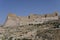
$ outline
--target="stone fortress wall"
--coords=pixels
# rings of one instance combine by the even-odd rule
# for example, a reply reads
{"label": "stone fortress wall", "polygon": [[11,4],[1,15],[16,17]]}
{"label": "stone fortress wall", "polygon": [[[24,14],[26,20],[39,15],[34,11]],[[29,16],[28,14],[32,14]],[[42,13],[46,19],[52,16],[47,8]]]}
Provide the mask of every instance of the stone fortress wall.
{"label": "stone fortress wall", "polygon": [[[11,32],[14,32],[15,35],[12,34],[13,37],[15,37],[16,36],[16,37],[20,35],[22,35],[23,32],[27,31],[27,28],[25,28],[30,26],[26,26],[22,28],[20,27],[19,29],[20,29],[19,32],[14,32],[15,30],[18,31],[16,30],[18,26],[18,27],[22,25],[29,25],[29,24],[41,24],[47,21],[49,21],[49,20],[58,20],[59,18],[57,13],[53,13],[53,14],[45,14],[46,15],[30,14],[29,16],[17,16],[15,14],[10,14],[7,17],[5,24],[4,24],[4,27],[0,27],[0,40],[4,36],[4,34],[8,33],[7,29],[9,29],[9,27],[13,26],[12,29],[10,29]],[[29,37],[29,38],[33,38],[33,37],[31,37],[32,34],[34,34],[35,37],[36,30],[30,31],[27,34],[23,34],[23,36],[22,37],[27,37],[28,38]],[[22,33],[20,31],[22,31]],[[16,26],[16,28],[15,27]],[[9,35],[8,35],[10,37]],[[34,27],[35,27],[35,26]],[[17,36],[16,35],[17,35]]]}
{"label": "stone fortress wall", "polygon": [[58,20],[58,14],[56,13],[52,13],[54,14],[49,14],[41,15],[35,14],[31,14],[28,16],[17,16],[14,14],[9,14],[6,21],[5,25],[8,26],[13,26],[18,25],[22,25],[35,24],[41,24],[46,21],[53,20]]}

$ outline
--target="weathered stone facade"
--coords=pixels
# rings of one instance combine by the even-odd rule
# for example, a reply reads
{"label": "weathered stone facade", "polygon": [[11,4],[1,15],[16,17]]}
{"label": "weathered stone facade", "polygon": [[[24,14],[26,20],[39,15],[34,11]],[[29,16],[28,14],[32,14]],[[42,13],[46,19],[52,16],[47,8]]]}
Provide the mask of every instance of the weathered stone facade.
{"label": "weathered stone facade", "polygon": [[21,16],[17,16],[14,14],[9,14],[7,17],[6,21],[3,26],[4,27],[0,27],[0,39],[3,40],[60,40],[60,28],[58,28],[60,25],[60,21],[59,17],[57,13],[53,13],[55,14],[47,14],[43,15],[31,14],[28,16],[23,16],[25,17]]}
{"label": "weathered stone facade", "polygon": [[5,25],[6,27],[9,26],[13,26],[17,25],[15,26],[20,25],[18,26],[22,25],[35,24],[41,24],[46,21],[53,20],[58,20],[58,14],[56,13],[52,14],[48,14],[42,15],[32,14],[28,16],[23,16],[25,17],[21,16],[17,16],[14,14],[9,14],[6,21]]}

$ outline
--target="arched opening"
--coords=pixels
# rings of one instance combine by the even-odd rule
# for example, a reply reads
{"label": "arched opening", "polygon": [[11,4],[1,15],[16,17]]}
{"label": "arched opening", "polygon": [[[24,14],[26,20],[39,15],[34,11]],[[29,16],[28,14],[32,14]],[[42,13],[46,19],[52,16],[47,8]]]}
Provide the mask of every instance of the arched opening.
{"label": "arched opening", "polygon": [[54,12],[54,15],[57,16],[58,16],[58,12]]}

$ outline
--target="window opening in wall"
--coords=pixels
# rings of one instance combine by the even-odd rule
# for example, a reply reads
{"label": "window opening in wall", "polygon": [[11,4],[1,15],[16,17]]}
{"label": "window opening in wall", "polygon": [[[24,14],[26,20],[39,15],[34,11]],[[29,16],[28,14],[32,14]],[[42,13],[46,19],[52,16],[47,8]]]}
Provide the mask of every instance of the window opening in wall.
{"label": "window opening in wall", "polygon": [[45,19],[47,16],[48,15],[45,15]]}
{"label": "window opening in wall", "polygon": [[58,16],[57,12],[56,14],[55,12],[55,16]]}
{"label": "window opening in wall", "polygon": [[1,32],[0,34],[2,34]]}
{"label": "window opening in wall", "polygon": [[20,36],[22,36],[21,34]]}
{"label": "window opening in wall", "polygon": [[34,19],[33,20],[34,22]]}
{"label": "window opening in wall", "polygon": [[34,24],[30,24],[28,25],[32,25]]}
{"label": "window opening in wall", "polygon": [[30,16],[27,17],[30,19]]}

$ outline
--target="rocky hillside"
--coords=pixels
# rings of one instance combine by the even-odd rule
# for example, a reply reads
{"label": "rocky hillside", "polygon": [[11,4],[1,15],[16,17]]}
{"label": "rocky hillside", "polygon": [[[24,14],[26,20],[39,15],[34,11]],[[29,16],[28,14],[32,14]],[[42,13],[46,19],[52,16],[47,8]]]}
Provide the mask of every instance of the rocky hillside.
{"label": "rocky hillside", "polygon": [[[10,20],[10,18],[8,19],[8,21],[7,20],[5,24],[7,24],[8,25],[8,22],[10,26],[3,25],[3,27],[0,27],[0,38],[1,40],[60,40],[60,19],[57,20],[49,20],[49,21],[44,21],[44,23],[41,24],[39,23],[39,24],[28,24],[28,25],[19,25],[19,23],[17,23],[17,25],[16,25],[16,21],[19,18],[15,17],[15,15],[14,15],[14,18],[11,19],[15,22],[14,23]],[[8,15],[12,17],[12,15]],[[13,24],[14,26],[12,26]],[[12,25],[11,22],[12,22]],[[15,25],[14,24],[15,23]]]}
{"label": "rocky hillside", "polygon": [[5,33],[3,33],[4,35],[3,36],[4,40],[6,39],[7,40],[60,40],[60,20],[54,20],[52,21],[45,22],[42,24],[36,24],[32,25],[34,24],[26,25],[19,26],[9,27],[4,27],[2,28],[6,29]]}

